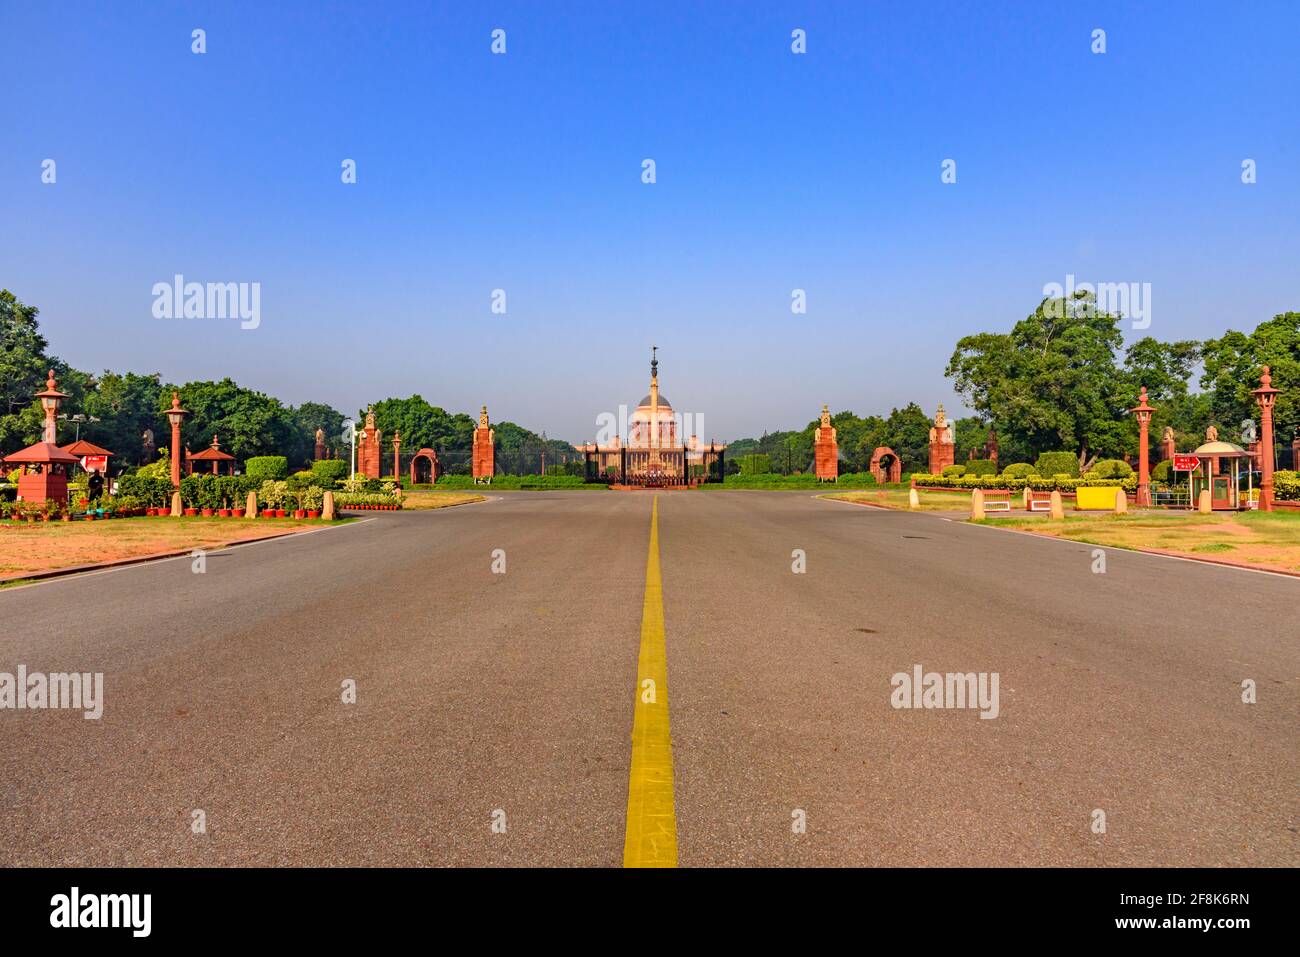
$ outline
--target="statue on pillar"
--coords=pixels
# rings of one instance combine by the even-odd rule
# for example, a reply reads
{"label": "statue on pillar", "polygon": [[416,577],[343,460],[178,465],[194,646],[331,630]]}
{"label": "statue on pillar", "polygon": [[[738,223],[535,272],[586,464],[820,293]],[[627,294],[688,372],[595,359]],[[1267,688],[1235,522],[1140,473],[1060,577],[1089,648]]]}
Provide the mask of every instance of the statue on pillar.
{"label": "statue on pillar", "polygon": [[482,406],[479,423],[473,434],[472,472],[475,484],[490,484],[494,471],[494,431],[490,427],[486,405]]}
{"label": "statue on pillar", "polygon": [[814,458],[815,474],[819,481],[836,481],[838,476],[838,454],[837,431],[832,424],[828,407],[825,403],[821,412],[820,423],[814,433]]}
{"label": "statue on pillar", "polygon": [[325,458],[325,434],[323,428],[318,428],[315,433],[315,439],[314,452],[313,456],[314,460],[321,460]]}
{"label": "statue on pillar", "polygon": [[943,469],[955,464],[955,448],[953,424],[948,421],[942,404],[940,404],[933,425],[929,431],[929,474],[941,474]]}

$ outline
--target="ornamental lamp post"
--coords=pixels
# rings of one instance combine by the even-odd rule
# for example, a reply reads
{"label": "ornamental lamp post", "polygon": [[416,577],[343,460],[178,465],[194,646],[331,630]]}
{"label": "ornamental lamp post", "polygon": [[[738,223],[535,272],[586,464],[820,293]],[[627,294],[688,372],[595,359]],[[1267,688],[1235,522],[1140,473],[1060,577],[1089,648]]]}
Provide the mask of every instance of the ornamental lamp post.
{"label": "ornamental lamp post", "polygon": [[400,482],[400,474],[399,469],[401,440],[400,435],[400,431],[395,431],[392,441],[393,451],[393,476],[394,482]]}
{"label": "ornamental lamp post", "polygon": [[1149,469],[1149,444],[1148,427],[1155,408],[1148,405],[1146,387],[1142,386],[1140,391],[1139,404],[1129,411],[1135,415],[1140,426],[1139,472],[1136,504],[1140,507],[1151,507]]}
{"label": "ornamental lamp post", "polygon": [[36,394],[40,401],[45,413],[45,419],[43,429],[43,441],[50,444],[57,444],[57,426],[56,421],[58,408],[62,400],[69,396],[57,390],[57,384],[53,371],[49,370],[45,390]]}
{"label": "ornamental lamp post", "polygon": [[174,391],[171,406],[165,413],[171,426],[171,476],[174,489],[179,490],[181,479],[181,425],[185,416],[191,414],[180,406],[178,393]]}
{"label": "ornamental lamp post", "polygon": [[1273,421],[1272,417],[1275,400],[1279,390],[1272,387],[1271,371],[1269,366],[1262,366],[1261,386],[1252,391],[1261,410],[1261,439],[1260,448],[1261,462],[1260,507],[1261,511],[1272,511],[1274,492],[1273,465],[1274,454]]}

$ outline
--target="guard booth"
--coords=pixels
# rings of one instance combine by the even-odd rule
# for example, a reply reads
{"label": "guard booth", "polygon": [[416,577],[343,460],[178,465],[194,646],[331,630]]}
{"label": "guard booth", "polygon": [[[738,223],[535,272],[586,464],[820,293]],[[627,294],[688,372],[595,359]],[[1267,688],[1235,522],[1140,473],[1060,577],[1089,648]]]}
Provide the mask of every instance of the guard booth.
{"label": "guard booth", "polygon": [[[1202,489],[1209,489],[1212,510],[1236,510],[1249,508],[1253,490],[1252,467],[1253,453],[1231,443],[1213,440],[1198,447],[1193,454],[1200,460],[1197,469],[1191,473],[1190,508],[1196,508]],[[1246,488],[1242,488],[1243,472]]]}

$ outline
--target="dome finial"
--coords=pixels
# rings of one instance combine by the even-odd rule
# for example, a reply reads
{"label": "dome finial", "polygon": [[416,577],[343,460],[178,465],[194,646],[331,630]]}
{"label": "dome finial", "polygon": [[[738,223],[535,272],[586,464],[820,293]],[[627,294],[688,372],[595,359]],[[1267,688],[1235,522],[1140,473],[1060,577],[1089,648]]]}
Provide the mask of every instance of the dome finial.
{"label": "dome finial", "polygon": [[652,345],[652,351],[651,374],[652,378],[657,378],[657,346]]}

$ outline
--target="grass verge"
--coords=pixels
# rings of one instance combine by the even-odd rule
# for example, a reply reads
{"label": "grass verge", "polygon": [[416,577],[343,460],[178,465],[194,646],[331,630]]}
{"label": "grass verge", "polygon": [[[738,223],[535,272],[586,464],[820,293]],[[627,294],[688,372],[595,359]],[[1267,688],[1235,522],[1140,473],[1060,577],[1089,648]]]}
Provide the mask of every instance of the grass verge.
{"label": "grass verge", "polygon": [[237,542],[289,531],[330,526],[339,523],[320,520],[208,518],[198,517],[141,517],[97,521],[49,522],[30,524],[0,523],[0,578],[147,556],[159,553],[200,548],[208,550]]}

